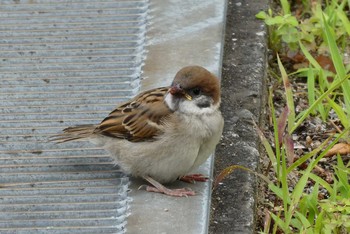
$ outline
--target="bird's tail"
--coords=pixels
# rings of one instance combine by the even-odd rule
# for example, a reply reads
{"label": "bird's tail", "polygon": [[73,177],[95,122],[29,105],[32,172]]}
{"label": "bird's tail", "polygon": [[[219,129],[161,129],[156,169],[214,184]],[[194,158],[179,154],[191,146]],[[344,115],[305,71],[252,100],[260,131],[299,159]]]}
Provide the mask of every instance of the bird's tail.
{"label": "bird's tail", "polygon": [[57,143],[62,143],[70,141],[81,140],[89,137],[93,135],[94,131],[95,130],[97,126],[95,125],[76,125],[78,126],[69,127],[65,129],[63,129],[63,133],[55,135],[54,135],[51,137],[50,137],[49,141]]}

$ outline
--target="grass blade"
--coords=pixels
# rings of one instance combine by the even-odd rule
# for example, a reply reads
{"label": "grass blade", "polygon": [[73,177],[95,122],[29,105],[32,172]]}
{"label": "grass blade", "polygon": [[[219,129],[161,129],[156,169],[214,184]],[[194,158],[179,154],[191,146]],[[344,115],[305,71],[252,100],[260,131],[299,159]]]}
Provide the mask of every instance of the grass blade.
{"label": "grass blade", "polygon": [[320,103],[337,88],[344,82],[348,80],[350,78],[350,74],[342,79],[332,83],[330,88],[319,97],[307,110],[308,111],[303,112],[301,116],[297,118],[298,120],[291,130],[290,133],[290,134],[295,131],[295,130],[310,114],[315,107]]}
{"label": "grass blade", "polygon": [[278,141],[279,145],[278,146],[280,147],[282,143],[284,132],[287,125],[287,120],[289,112],[288,106],[286,106],[283,110],[279,118],[278,119],[277,123]]}
{"label": "grass blade", "polygon": [[[347,76],[346,75],[346,70],[343,63],[342,57],[339,51],[336,41],[334,32],[326,20],[324,14],[323,17],[323,24],[325,35],[325,40],[327,43],[329,47],[332,60],[336,70],[338,79],[342,79]],[[346,108],[348,116],[350,115],[350,82],[346,81],[342,83],[342,86],[345,103]]]}
{"label": "grass blade", "polygon": [[[294,152],[294,143],[291,136],[288,134],[287,133],[284,137],[284,142],[287,159],[287,162],[288,166],[292,164],[294,160],[295,157]],[[288,175],[288,172],[287,173]]]}
{"label": "grass blade", "polygon": [[325,188],[332,198],[333,195],[334,196],[335,196],[334,191],[330,184],[324,180],[320,177],[312,173],[310,175],[310,179],[311,179],[322,186],[323,187]]}
{"label": "grass blade", "polygon": [[246,171],[255,175],[256,176],[257,176],[263,180],[268,184],[270,184],[272,183],[268,178],[263,175],[256,172],[246,167],[239,165],[232,165],[228,167],[227,167],[221,171],[217,177],[215,179],[213,183],[213,189],[215,189],[219,184],[222,181],[228,176],[236,170],[239,169]]}
{"label": "grass blade", "polygon": [[288,121],[288,131],[291,135],[291,128],[292,130],[295,122],[295,112],[293,96],[292,87],[289,81],[288,76],[286,72],[278,55],[277,56],[278,64],[282,77],[284,86],[286,93],[286,97],[287,105],[289,110]]}
{"label": "grass blade", "polygon": [[322,144],[315,149],[308,153],[303,156],[293,163],[287,170],[287,172],[288,174],[297,167],[299,166],[315,155],[323,149],[333,137],[333,135],[329,137],[328,137]]}
{"label": "grass blade", "polygon": [[274,168],[275,171],[277,171],[277,163],[275,154],[269,142],[266,138],[263,133],[255,123],[254,121],[254,123],[255,127],[261,142],[263,145],[270,160],[273,168]]}
{"label": "grass blade", "polygon": [[350,123],[346,114],[343,110],[343,108],[336,103],[331,99],[328,97],[327,96],[327,100],[329,104],[336,113],[342,124],[345,128],[348,128],[350,125]]}
{"label": "grass blade", "polygon": [[350,36],[350,22],[348,18],[342,9],[337,9],[336,14],[337,12],[337,15],[342,22],[345,29],[348,35]]}
{"label": "grass blade", "polygon": [[[314,103],[315,101],[315,77],[313,69],[310,66],[307,73],[307,77],[308,97],[308,102],[310,103]],[[316,114],[316,110],[315,112],[314,110],[310,113],[315,114]],[[322,105],[318,105],[318,110],[319,108],[319,106],[323,106]]]}

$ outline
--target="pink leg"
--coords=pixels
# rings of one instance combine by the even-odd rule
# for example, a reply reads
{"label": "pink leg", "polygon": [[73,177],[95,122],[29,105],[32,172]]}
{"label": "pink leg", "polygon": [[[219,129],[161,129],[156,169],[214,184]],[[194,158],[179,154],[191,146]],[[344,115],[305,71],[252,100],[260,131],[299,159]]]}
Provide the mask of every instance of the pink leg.
{"label": "pink leg", "polygon": [[206,182],[209,178],[206,176],[202,174],[189,174],[191,175],[187,175],[180,178],[178,179],[184,182],[191,183],[195,183],[196,181],[201,182]]}
{"label": "pink leg", "polygon": [[183,196],[187,197],[188,196],[194,196],[195,194],[195,192],[191,190],[185,188],[179,189],[171,189],[167,188],[152,178],[148,176],[147,176],[143,178],[155,187],[149,186],[146,187],[146,191],[151,192],[163,193],[163,194],[171,196],[183,197]]}

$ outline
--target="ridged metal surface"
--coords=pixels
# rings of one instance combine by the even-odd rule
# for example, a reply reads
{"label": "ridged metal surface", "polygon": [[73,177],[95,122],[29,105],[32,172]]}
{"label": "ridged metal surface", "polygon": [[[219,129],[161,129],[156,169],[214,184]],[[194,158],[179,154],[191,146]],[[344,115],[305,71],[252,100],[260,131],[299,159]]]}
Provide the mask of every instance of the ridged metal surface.
{"label": "ridged metal surface", "polygon": [[98,123],[119,103],[135,95],[139,91],[148,0],[131,1],[48,0],[0,0],[0,7],[0,188],[0,233],[121,233],[125,231],[126,217],[128,210],[128,187],[129,181],[114,164],[106,152],[87,142],[61,144],[57,145],[47,142],[49,136],[68,126],[79,124]]}

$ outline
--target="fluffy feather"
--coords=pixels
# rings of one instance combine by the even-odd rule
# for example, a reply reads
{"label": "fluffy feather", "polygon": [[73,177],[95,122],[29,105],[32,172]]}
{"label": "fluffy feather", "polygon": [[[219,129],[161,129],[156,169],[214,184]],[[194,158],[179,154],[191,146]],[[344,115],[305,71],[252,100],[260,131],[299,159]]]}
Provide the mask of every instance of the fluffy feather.
{"label": "fluffy feather", "polygon": [[154,89],[141,93],[134,98],[116,108],[99,125],[81,125],[64,129],[62,134],[57,135],[51,140],[59,143],[86,138],[109,151],[116,162],[127,173],[137,177],[142,177],[149,181],[155,180],[161,183],[171,182],[185,175],[199,166],[213,153],[222,133],[223,125],[223,118],[219,110],[220,102],[220,89],[218,79],[204,68],[197,66],[190,66],[182,69],[177,73],[171,86]]}

